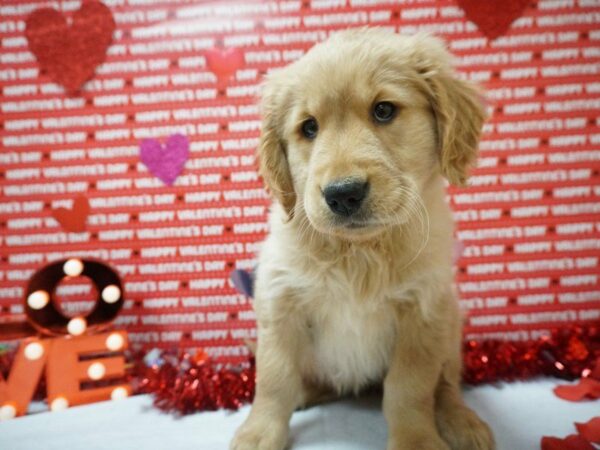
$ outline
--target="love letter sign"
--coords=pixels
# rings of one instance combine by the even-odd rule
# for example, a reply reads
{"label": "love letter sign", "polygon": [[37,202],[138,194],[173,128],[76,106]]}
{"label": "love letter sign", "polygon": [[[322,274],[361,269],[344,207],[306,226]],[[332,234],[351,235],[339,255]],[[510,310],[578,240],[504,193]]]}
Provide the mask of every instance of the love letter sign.
{"label": "love letter sign", "polygon": [[[32,331],[47,337],[29,337],[21,341],[7,381],[0,374],[0,420],[25,414],[36,387],[45,369],[47,388],[47,401],[52,411],[61,410],[70,406],[102,400],[124,398],[130,394],[130,387],[123,382],[124,368],[123,350],[127,347],[127,333],[122,331],[105,331],[123,306],[123,290],[118,276],[109,266],[97,261],[70,259],[52,263],[34,274],[29,283],[25,297],[25,311]],[[99,295],[92,310],[85,316],[67,317],[57,307],[53,297],[56,286],[64,277],[88,276],[92,281]]]}

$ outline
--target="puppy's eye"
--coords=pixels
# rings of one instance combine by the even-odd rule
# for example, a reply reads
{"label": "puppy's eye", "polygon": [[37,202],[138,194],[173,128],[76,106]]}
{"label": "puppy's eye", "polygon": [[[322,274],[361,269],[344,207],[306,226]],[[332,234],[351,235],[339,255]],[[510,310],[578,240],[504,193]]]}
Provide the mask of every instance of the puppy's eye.
{"label": "puppy's eye", "polygon": [[301,127],[301,131],[304,136],[309,139],[313,139],[317,136],[318,130],[318,124],[315,118],[309,118],[302,123]]}
{"label": "puppy's eye", "polygon": [[372,113],[374,119],[378,122],[382,123],[386,123],[392,120],[396,113],[396,106],[389,102],[378,102],[374,107]]}

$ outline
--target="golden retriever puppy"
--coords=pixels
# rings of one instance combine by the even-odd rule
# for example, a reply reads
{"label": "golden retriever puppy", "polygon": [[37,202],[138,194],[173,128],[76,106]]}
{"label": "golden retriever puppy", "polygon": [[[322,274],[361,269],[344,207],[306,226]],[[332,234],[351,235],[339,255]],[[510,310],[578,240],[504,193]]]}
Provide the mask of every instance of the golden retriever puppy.
{"label": "golden retriever puppy", "polygon": [[389,428],[387,450],[491,449],[495,446],[489,427],[463,402],[460,389],[461,353],[461,319],[452,283],[453,224],[445,198],[445,178],[455,185],[463,185],[475,160],[481,127],[485,118],[481,96],[472,85],[455,77],[443,42],[426,35],[406,37],[375,29],[342,31],[314,47],[298,61],[268,77],[263,96],[263,125],[258,155],[260,171],[275,200],[270,219],[271,231],[260,253],[255,290],[255,308],[258,322],[257,389],[251,412],[232,440],[231,450],[283,450],[287,443],[290,417],[295,409],[330,393],[355,393],[372,384],[383,382],[383,412]]}

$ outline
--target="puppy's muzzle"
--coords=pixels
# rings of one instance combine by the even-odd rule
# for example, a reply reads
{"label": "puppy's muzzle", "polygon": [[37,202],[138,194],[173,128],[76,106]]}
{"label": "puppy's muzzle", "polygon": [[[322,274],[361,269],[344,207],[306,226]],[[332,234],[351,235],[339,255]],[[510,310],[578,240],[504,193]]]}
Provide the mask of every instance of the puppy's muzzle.
{"label": "puppy's muzzle", "polygon": [[356,213],[360,208],[363,201],[367,195],[369,188],[369,183],[362,180],[348,179],[344,180],[339,180],[328,184],[322,191],[325,201],[332,212],[339,216],[345,217],[349,217]]}

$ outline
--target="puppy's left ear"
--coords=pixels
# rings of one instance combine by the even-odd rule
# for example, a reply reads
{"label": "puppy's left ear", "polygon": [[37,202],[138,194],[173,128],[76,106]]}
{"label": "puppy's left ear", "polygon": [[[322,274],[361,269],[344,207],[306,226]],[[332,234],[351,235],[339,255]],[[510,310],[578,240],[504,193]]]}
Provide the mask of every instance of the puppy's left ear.
{"label": "puppy's left ear", "polygon": [[440,159],[442,174],[453,184],[459,186],[465,185],[471,168],[475,163],[477,158],[479,140],[483,124],[486,118],[483,95],[474,84],[459,79],[452,66],[450,56],[442,40],[428,35],[418,35],[414,37],[413,54],[415,67],[426,83],[425,89],[432,107],[437,124],[438,144],[440,151]]}

